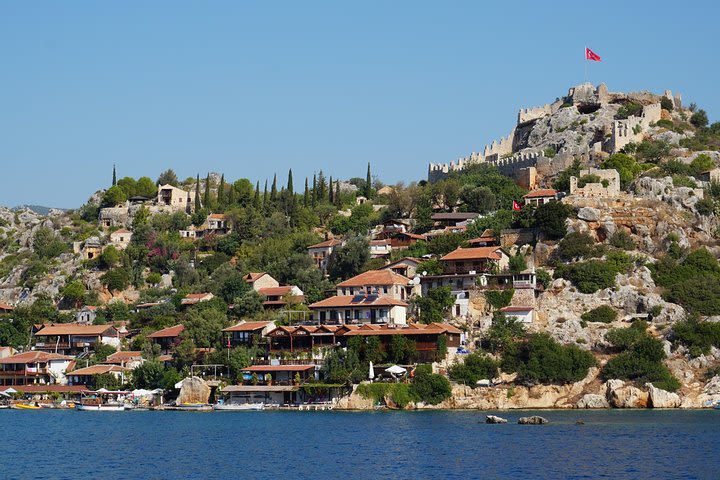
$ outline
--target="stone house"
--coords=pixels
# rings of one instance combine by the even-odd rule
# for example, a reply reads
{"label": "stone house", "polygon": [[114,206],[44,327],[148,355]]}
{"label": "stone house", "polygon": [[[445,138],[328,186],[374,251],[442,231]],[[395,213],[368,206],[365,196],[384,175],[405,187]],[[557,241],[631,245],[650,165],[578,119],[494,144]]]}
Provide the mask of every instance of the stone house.
{"label": "stone house", "polygon": [[440,259],[443,265],[443,272],[446,274],[461,274],[490,272],[494,270],[501,271],[506,270],[509,265],[509,257],[501,247],[490,246],[492,247],[486,247],[464,248],[460,247],[444,256]]}
{"label": "stone house", "polygon": [[157,200],[156,201],[158,206],[168,207],[173,211],[180,211],[188,213],[192,212],[194,206],[193,202],[194,200],[190,193],[172,185],[166,184],[158,188]]}
{"label": "stone house", "polygon": [[304,303],[304,292],[298,287],[294,285],[289,285],[281,286],[278,281],[268,274],[264,272],[251,272],[244,277],[246,282],[248,282],[254,290],[265,297],[264,306],[267,308],[275,308],[285,306],[288,298],[294,303]]}
{"label": "stone house", "polygon": [[418,265],[423,261],[420,259],[410,257],[406,257],[391,263],[381,268],[380,270],[389,270],[397,274],[408,278],[412,278],[416,276]]}
{"label": "stone house", "polygon": [[321,324],[361,324],[365,323],[402,325],[406,323],[408,304],[401,300],[395,299],[389,296],[380,296],[376,294],[361,294],[354,295],[344,295],[331,297],[309,305],[312,321]]}
{"label": "stone house", "polygon": [[101,255],[103,251],[103,245],[98,237],[90,237],[83,243],[80,252],[85,260],[90,260],[95,259]]}
{"label": "stone house", "polygon": [[[601,169],[591,168],[580,171],[579,177],[570,176],[570,195],[574,195],[582,197],[617,197],[620,193],[620,180],[619,173],[614,169]],[[580,181],[584,177],[590,176],[599,177],[599,182],[585,183],[582,187]]]}
{"label": "stone house", "polygon": [[378,240],[372,240],[369,242],[370,258],[386,258],[390,256],[392,249],[391,240],[387,239],[382,239]]}
{"label": "stone house", "polygon": [[94,306],[86,305],[81,308],[76,314],[76,323],[84,325],[91,325],[95,320],[97,316],[97,311],[98,307]]}
{"label": "stone house", "polygon": [[534,190],[523,196],[524,204],[527,205],[539,206],[557,200],[557,191],[554,189],[537,189],[539,190]]}
{"label": "stone house", "polygon": [[339,296],[349,296],[363,294],[385,296],[398,300],[405,300],[416,294],[420,293],[418,286],[412,280],[389,269],[382,269],[367,271],[337,284],[335,293]]}
{"label": "stone house", "polygon": [[126,229],[120,229],[115,231],[110,234],[110,241],[117,249],[122,250],[126,248],[129,244],[132,236],[132,232]]}
{"label": "stone house", "polygon": [[246,282],[250,284],[250,285],[254,290],[259,292],[261,289],[268,288],[278,287],[280,286],[279,282],[270,275],[264,272],[249,272],[244,278]]}
{"label": "stone house", "polygon": [[328,257],[330,256],[335,248],[344,245],[344,241],[333,238],[307,247],[308,253],[313,259],[317,267],[325,273],[327,270]]}
{"label": "stone house", "polygon": [[507,317],[515,320],[524,324],[531,324],[535,319],[535,311],[534,307],[530,306],[509,306],[499,309]]}

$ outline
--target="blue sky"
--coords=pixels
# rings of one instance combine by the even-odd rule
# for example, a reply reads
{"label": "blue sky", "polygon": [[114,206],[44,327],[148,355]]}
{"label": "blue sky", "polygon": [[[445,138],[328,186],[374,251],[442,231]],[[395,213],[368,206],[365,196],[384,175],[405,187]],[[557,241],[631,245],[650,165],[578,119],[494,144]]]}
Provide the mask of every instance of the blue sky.
{"label": "blue sky", "polygon": [[385,183],[424,179],[428,162],[449,161],[481,149],[487,142],[509,133],[519,108],[550,102],[583,80],[583,48],[586,44],[603,57],[604,62],[590,64],[590,81],[607,83],[611,91],[647,89],[661,93],[666,88],[683,93],[684,102],[696,101],[716,121],[720,107],[716,88],[718,72],[714,23],[720,16],[717,2],[495,2],[495,6],[474,2],[368,1],[362,2],[185,2],[176,0],[145,2],[3,2],[0,6],[0,163],[0,204],[11,206],[27,203],[64,207],[79,207],[93,191],[108,184],[114,162],[120,176],[156,176],[170,166],[182,178],[217,170],[230,178],[266,179],[276,173],[283,180],[292,167],[298,188],[317,169],[340,179],[364,175],[367,161]]}

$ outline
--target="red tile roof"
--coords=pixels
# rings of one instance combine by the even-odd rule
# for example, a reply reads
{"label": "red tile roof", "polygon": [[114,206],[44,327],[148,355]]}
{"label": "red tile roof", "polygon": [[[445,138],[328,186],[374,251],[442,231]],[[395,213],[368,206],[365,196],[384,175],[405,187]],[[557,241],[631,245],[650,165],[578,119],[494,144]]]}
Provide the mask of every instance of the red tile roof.
{"label": "red tile roof", "polygon": [[0,310],[14,310],[14,307],[11,305],[4,303],[0,303]]}
{"label": "red tile roof", "polygon": [[241,370],[244,372],[295,372],[311,370],[315,368],[315,365],[254,365]]}
{"label": "red tile roof", "polygon": [[126,229],[120,229],[111,233],[111,235],[114,234],[131,234],[132,232]]}
{"label": "red tile roof", "polygon": [[215,219],[222,220],[226,219],[226,216],[223,214],[211,214],[207,217],[210,218]]}
{"label": "red tile roof", "polygon": [[534,310],[534,307],[528,306],[508,306],[500,309],[501,312],[523,312],[530,311]]}
{"label": "red tile roof", "polygon": [[0,391],[5,391],[11,388],[17,391],[30,394],[39,393],[78,393],[86,391],[87,387],[84,385],[62,385],[54,384],[50,385],[34,384],[36,385],[8,386],[0,386]]}
{"label": "red tile roof", "polygon": [[378,325],[366,324],[342,334],[344,336],[373,336],[396,335],[412,336],[415,335],[439,335],[447,333],[456,334],[462,334],[461,330],[449,324],[435,323],[427,325],[422,324],[412,323],[405,326],[400,326]]}
{"label": "red tile roof", "polygon": [[28,351],[4,358],[0,359],[0,364],[16,364],[29,363],[46,362],[54,360],[72,360],[72,358],[70,357],[58,354],[39,351]]}
{"label": "red tile roof", "polygon": [[293,286],[283,286],[262,288],[257,290],[260,295],[271,296],[282,296],[291,293]]}
{"label": "red tile roof", "polygon": [[166,328],[155,332],[147,336],[147,338],[172,338],[177,337],[184,331],[185,327],[182,325],[178,325]]}
{"label": "red tile roof", "polygon": [[256,322],[243,322],[230,327],[226,328],[221,331],[225,332],[233,332],[252,331],[261,330],[274,322],[267,321],[258,321]]}
{"label": "red tile roof", "polygon": [[142,351],[120,351],[109,355],[103,363],[111,363],[122,362],[132,360],[137,360],[142,358]]}
{"label": "red tile roof", "polygon": [[326,308],[349,307],[385,306],[401,306],[406,307],[409,305],[401,300],[397,300],[387,296],[378,297],[371,301],[369,301],[367,295],[361,300],[355,300],[359,296],[348,295],[343,296],[334,296],[309,305],[309,308]]}
{"label": "red tile roof", "polygon": [[522,197],[525,198],[533,198],[546,197],[553,196],[553,197],[557,195],[557,191],[554,189],[539,189],[530,192]]}
{"label": "red tile roof", "polygon": [[444,261],[451,260],[485,259],[498,260],[503,257],[497,252],[500,251],[500,247],[493,246],[491,247],[461,248],[460,247],[444,256],[440,259]]}
{"label": "red tile roof", "polygon": [[250,272],[245,276],[245,280],[249,283],[253,283],[266,274],[265,272]]}
{"label": "red tile roof", "polygon": [[66,324],[55,324],[47,325],[35,334],[37,336],[50,336],[67,335],[90,336],[106,336],[110,335],[114,336],[118,333],[116,328],[111,325],[84,325],[73,323]]}
{"label": "red tile roof", "polygon": [[359,287],[371,285],[407,285],[410,281],[408,278],[394,272],[391,270],[384,269],[380,270],[371,270],[360,274],[337,284],[337,287]]}
{"label": "red tile roof", "polygon": [[342,241],[334,238],[307,247],[308,249],[317,248],[325,248],[334,247],[342,244]]}
{"label": "red tile roof", "polygon": [[181,300],[181,304],[185,305],[198,303],[203,300],[213,298],[212,293],[198,293],[196,294],[188,294]]}

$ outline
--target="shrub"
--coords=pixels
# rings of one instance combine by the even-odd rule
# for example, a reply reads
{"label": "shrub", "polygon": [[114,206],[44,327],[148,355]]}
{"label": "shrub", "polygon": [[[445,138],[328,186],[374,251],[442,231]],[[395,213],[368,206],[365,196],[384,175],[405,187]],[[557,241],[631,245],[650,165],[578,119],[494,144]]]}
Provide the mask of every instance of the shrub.
{"label": "shrub", "polygon": [[616,119],[626,119],[631,116],[639,116],[642,114],[643,106],[640,104],[635,102],[629,101],[620,106],[615,116]]}
{"label": "shrub", "polygon": [[587,376],[589,368],[595,365],[595,359],[590,352],[582,350],[575,345],[562,345],[556,341],[547,333],[530,334],[527,341],[519,344],[515,358],[518,365],[518,380],[527,383],[567,383],[579,381]]}
{"label": "shrub", "polygon": [[471,387],[476,387],[478,380],[487,379],[491,380],[497,376],[499,366],[498,362],[487,355],[477,352],[465,356],[464,364],[456,364],[449,369],[450,378],[455,381]]}
{"label": "shrub", "polygon": [[519,273],[523,271],[528,267],[525,260],[525,256],[520,253],[518,253],[510,258],[509,263],[509,270],[514,273]]}
{"label": "shrub", "polygon": [[430,373],[417,369],[410,387],[410,394],[415,400],[430,404],[435,405],[445,400],[451,396],[452,391],[450,383],[446,377],[442,375]]}
{"label": "shrub", "polygon": [[590,258],[602,255],[602,246],[597,244],[596,242],[589,234],[577,232],[573,232],[568,234],[560,241],[557,252],[560,258],[564,260],[572,260],[578,258]]}
{"label": "shrub", "polygon": [[579,178],[577,184],[579,188],[583,188],[584,187],[588,184],[596,183],[600,183],[601,179],[598,175],[594,174],[586,174]]}
{"label": "shrub", "polygon": [[552,202],[538,206],[534,215],[537,227],[550,238],[556,239],[564,237],[567,231],[565,223],[565,220],[572,214],[573,210],[571,206],[558,202]]}
{"label": "shrub", "polygon": [[618,171],[621,184],[626,185],[637,177],[638,174],[642,172],[643,168],[638,164],[635,158],[626,154],[620,153],[612,155],[600,165],[604,169],[614,169]]}
{"label": "shrub", "polygon": [[695,176],[712,169],[716,167],[714,160],[706,154],[699,154],[692,160],[689,166],[689,173]]}
{"label": "shrub", "polygon": [[40,227],[35,233],[33,237],[33,250],[41,259],[49,259],[54,258],[65,252],[67,249],[67,245],[48,227]]}
{"label": "shrub", "polygon": [[609,241],[612,246],[624,250],[635,250],[636,246],[630,235],[624,230],[618,230],[611,236]]}
{"label": "shrub", "polygon": [[714,201],[710,198],[704,198],[697,201],[695,205],[696,211],[701,215],[705,216],[709,216],[714,213],[715,207]]}
{"label": "shrub", "polygon": [[555,272],[556,277],[561,277],[566,279],[573,283],[581,293],[593,293],[601,289],[609,288],[615,285],[615,278],[617,271],[613,266],[606,262],[595,260],[591,260],[586,262],[581,262],[570,265],[562,265],[557,268]]}
{"label": "shrub", "polygon": [[670,98],[663,96],[661,99],[661,108],[666,110],[668,111],[672,111],[674,107],[674,103],[673,102]]}
{"label": "shrub", "polygon": [[591,322],[610,323],[614,321],[617,316],[617,312],[609,306],[605,305],[602,305],[591,310],[581,315],[581,319],[587,322]]}
{"label": "shrub", "polygon": [[105,273],[101,278],[101,282],[111,291],[121,291],[128,287],[130,283],[130,272],[124,268],[116,268]]}
{"label": "shrub", "polygon": [[552,277],[548,271],[544,269],[536,269],[536,279],[537,283],[541,285],[545,288],[549,287],[552,281]]}
{"label": "shrub", "polygon": [[720,347],[720,323],[709,322],[705,322],[694,319],[687,320],[675,323],[672,328],[672,338],[674,343],[682,345],[690,349],[692,354],[698,353],[690,356],[696,356],[709,353],[711,346]]}
{"label": "shrub", "polygon": [[698,128],[708,126],[708,118],[705,110],[701,109],[691,115],[689,122],[694,126]]}
{"label": "shrub", "polygon": [[624,328],[618,328],[609,330],[605,335],[605,339],[613,345],[618,350],[626,350],[639,341],[642,337],[646,335],[645,331],[647,327],[646,323],[642,321],[635,321],[630,327]]}
{"label": "shrub", "polygon": [[656,126],[665,128],[669,130],[673,130],[674,126],[673,122],[669,120],[661,119],[656,124]]}
{"label": "shrub", "polygon": [[505,289],[501,290],[486,290],[484,294],[487,301],[491,306],[497,310],[510,305],[510,303],[514,294],[514,289]]}
{"label": "shrub", "polygon": [[410,385],[402,383],[363,383],[358,386],[357,393],[366,399],[371,399],[377,403],[384,402],[386,397],[396,404],[399,408],[403,408],[409,404],[412,400]]}

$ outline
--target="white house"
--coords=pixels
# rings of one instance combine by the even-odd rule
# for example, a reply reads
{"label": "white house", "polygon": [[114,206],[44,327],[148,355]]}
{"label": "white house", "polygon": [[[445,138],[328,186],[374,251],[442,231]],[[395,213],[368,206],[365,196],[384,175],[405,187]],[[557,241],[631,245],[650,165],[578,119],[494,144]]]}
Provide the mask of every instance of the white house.
{"label": "white house", "polygon": [[524,324],[530,324],[534,322],[535,316],[535,311],[534,307],[526,306],[506,306],[508,307],[501,308],[500,311],[505,314],[506,317],[511,318]]}

